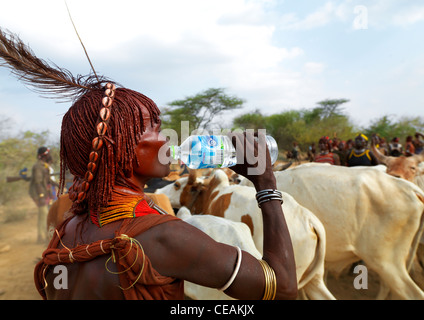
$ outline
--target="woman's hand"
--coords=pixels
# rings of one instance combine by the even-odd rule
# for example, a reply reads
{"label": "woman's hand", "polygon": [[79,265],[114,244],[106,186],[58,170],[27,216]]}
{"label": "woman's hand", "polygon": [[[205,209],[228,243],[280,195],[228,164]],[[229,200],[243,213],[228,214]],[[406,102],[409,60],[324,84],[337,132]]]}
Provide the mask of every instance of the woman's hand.
{"label": "woman's hand", "polygon": [[237,165],[233,166],[231,169],[249,179],[254,185],[257,191],[270,188],[276,189],[276,184],[275,177],[273,173],[269,151],[267,147],[265,135],[257,132],[245,132],[243,133],[229,133],[228,136],[232,138],[232,142],[236,150],[237,160]]}

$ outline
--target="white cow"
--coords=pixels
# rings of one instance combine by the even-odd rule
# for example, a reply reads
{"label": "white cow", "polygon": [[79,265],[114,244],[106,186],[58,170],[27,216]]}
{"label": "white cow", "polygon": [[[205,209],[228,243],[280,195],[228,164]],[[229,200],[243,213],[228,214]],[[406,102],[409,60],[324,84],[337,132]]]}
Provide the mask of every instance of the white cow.
{"label": "white cow", "polygon": [[[312,211],[321,221],[325,227],[327,238],[325,265],[330,271],[339,272],[356,261],[363,260],[368,267],[375,271],[394,294],[401,298],[408,299],[424,299],[424,293],[411,279],[407,270],[412,262],[422,231],[424,204],[424,194],[422,190],[411,182],[388,175],[380,169],[371,167],[348,167],[314,164],[306,164],[281,172],[275,172],[278,190],[290,193],[299,203]],[[385,298],[385,292],[381,291],[378,298]]]}
{"label": "white cow", "polygon": [[[191,215],[190,211],[185,207],[181,207],[176,216],[207,234],[216,241],[230,245],[237,246],[244,251],[248,252],[257,259],[261,259],[262,255],[257,249],[253,241],[250,230],[246,224],[240,222],[236,222],[223,218],[210,215]],[[185,280],[184,289],[185,295],[196,300],[223,300],[232,299],[231,297],[216,289],[205,287],[186,281]]]}
{"label": "white cow", "polygon": [[[262,215],[255,198],[256,192],[254,188],[245,186],[230,185],[227,176],[220,170],[216,170],[212,179],[196,179],[195,177],[183,178],[179,180],[174,184],[157,190],[156,193],[164,193],[170,198],[172,206],[178,208],[183,205],[190,207],[191,213],[217,215],[236,222],[243,222],[247,224],[252,232],[254,242],[260,253],[263,249],[263,234]],[[303,288],[307,296],[312,299],[335,299],[323,282],[324,268],[325,244],[326,240],[325,231],[320,221],[307,209],[301,206],[288,193],[283,193],[283,209],[292,241],[295,256],[298,285],[299,290]]]}

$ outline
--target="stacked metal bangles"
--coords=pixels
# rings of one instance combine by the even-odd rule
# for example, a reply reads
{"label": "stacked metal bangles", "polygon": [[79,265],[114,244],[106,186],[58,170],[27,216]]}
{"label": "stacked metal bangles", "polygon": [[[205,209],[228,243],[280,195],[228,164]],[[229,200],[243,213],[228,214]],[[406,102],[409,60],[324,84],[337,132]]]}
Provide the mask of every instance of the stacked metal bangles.
{"label": "stacked metal bangles", "polygon": [[265,190],[258,191],[256,194],[256,199],[260,208],[263,203],[273,200],[277,200],[281,202],[282,205],[283,201],[282,194],[279,190],[271,189],[263,189]]}

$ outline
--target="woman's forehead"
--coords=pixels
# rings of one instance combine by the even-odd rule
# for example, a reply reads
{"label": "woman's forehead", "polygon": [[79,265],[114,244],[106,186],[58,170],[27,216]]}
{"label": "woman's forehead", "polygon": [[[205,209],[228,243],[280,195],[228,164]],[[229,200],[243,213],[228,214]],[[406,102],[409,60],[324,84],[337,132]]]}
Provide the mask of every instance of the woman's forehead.
{"label": "woman's forehead", "polygon": [[152,117],[149,115],[145,116],[144,114],[143,116],[143,122],[144,132],[149,131],[156,131],[160,130],[161,122],[152,121]]}

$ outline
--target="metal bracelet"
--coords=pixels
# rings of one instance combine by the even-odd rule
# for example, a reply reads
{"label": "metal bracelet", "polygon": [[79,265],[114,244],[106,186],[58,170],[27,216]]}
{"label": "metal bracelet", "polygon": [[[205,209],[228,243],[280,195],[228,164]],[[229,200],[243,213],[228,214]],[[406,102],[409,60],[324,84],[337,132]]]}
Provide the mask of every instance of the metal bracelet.
{"label": "metal bracelet", "polygon": [[271,189],[267,189],[257,192],[256,197],[257,203],[258,201],[258,206],[261,207],[261,204],[273,200],[277,200],[281,202],[281,204],[283,203],[282,192],[277,190]]}

